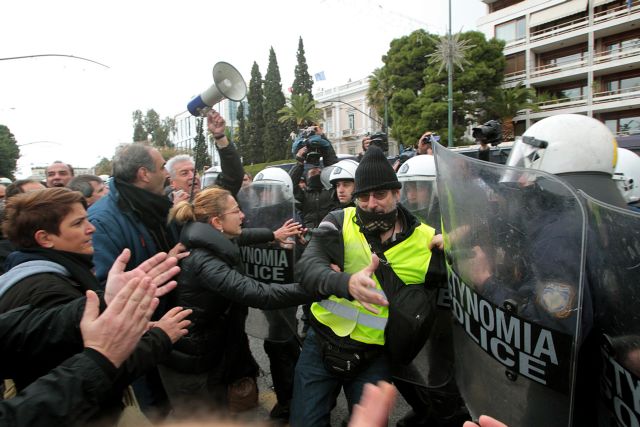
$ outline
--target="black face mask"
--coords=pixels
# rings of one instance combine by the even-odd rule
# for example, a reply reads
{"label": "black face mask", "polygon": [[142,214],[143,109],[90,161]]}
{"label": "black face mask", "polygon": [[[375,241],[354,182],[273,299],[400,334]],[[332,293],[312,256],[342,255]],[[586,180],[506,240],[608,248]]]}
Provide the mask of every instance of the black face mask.
{"label": "black face mask", "polygon": [[356,206],[356,214],[360,224],[361,228],[364,232],[373,232],[382,233],[387,231],[394,227],[397,217],[397,208],[387,213],[382,213],[368,212],[363,210],[358,206]]}
{"label": "black face mask", "polygon": [[316,175],[312,176],[307,179],[307,184],[309,188],[316,190],[322,189],[322,185],[320,173]]}

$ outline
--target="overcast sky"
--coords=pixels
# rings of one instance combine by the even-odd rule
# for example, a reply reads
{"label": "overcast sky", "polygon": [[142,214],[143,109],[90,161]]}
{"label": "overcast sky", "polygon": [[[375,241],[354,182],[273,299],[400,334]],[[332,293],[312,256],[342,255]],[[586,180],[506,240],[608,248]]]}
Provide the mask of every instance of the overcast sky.
{"label": "overcast sky", "polygon": [[[112,0],[108,2],[35,0],[1,2],[0,58],[44,54],[65,54],[92,59],[110,68],[72,58],[50,57],[0,61],[0,123],[9,127],[21,147],[20,175],[28,174],[24,167],[49,164],[52,160],[63,160],[79,167],[91,167],[102,157],[112,157],[116,144],[132,141],[132,111],[153,109],[163,118],[184,111],[189,100],[212,84],[211,69],[217,61],[227,61],[240,70],[248,84],[253,61],[257,62],[263,77],[267,70],[269,47],[274,47],[285,91],[292,84],[299,35],[303,39],[310,75],[324,70],[326,81],[315,83],[314,89],[329,88],[368,76],[381,62],[391,40],[419,28],[444,35],[448,24],[448,0],[342,0],[228,1]],[[475,29],[477,19],[485,14],[486,6],[481,0],[452,0],[453,32]]]}

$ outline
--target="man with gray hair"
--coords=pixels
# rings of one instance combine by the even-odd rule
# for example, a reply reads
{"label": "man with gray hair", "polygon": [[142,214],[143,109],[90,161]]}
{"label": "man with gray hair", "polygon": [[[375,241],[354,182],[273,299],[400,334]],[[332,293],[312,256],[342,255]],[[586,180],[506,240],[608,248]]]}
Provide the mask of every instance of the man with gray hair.
{"label": "man with gray hair", "polygon": [[99,176],[93,175],[79,175],[71,180],[67,186],[72,190],[80,192],[83,196],[87,204],[88,208],[109,193],[109,188]]}
{"label": "man with gray hair", "polygon": [[170,185],[173,191],[170,195],[170,199],[173,200],[174,204],[183,200],[188,200],[193,193],[194,197],[200,190],[200,180],[195,170],[195,164],[194,159],[190,156],[185,154],[181,154],[173,157],[167,161],[166,168],[169,173],[170,179]]}
{"label": "man with gray hair", "polygon": [[[146,260],[160,252],[168,252],[170,256],[181,257],[188,254],[182,244],[177,243],[179,234],[176,227],[167,225],[167,216],[172,204],[164,195],[164,187],[168,174],[165,168],[165,160],[157,149],[145,144],[135,143],[119,147],[113,161],[113,170],[109,194],[91,206],[88,211],[89,219],[96,229],[92,237],[94,249],[93,261],[97,278],[101,283],[105,283],[109,270],[120,253],[126,248],[131,249],[131,257],[126,269],[130,270],[136,268]],[[161,417],[169,412],[168,402],[157,371],[153,370],[135,382],[133,386],[143,411],[152,418]],[[167,308],[162,297],[155,317],[163,315]]]}
{"label": "man with gray hair", "polygon": [[172,205],[163,194],[165,180],[168,176],[164,159],[158,150],[150,146],[136,143],[120,147],[113,161],[113,178],[110,183],[110,193],[89,208],[89,219],[97,229],[92,238],[95,250],[94,261],[97,278],[101,281],[105,280],[111,265],[124,248],[131,248],[132,256],[127,269],[134,268],[159,252],[168,252],[175,255],[183,250],[177,245],[178,233],[175,228],[167,226],[166,221],[168,212]]}

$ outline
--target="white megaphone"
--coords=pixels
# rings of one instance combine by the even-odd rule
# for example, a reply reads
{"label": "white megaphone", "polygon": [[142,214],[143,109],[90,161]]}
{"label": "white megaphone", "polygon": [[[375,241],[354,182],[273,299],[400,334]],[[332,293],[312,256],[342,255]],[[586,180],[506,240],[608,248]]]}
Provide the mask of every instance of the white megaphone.
{"label": "white megaphone", "polygon": [[212,73],[214,82],[209,88],[189,102],[187,107],[189,112],[195,116],[205,116],[208,111],[216,104],[224,99],[229,99],[233,101],[240,101],[246,96],[247,88],[245,81],[237,69],[227,62],[219,62],[214,65]]}

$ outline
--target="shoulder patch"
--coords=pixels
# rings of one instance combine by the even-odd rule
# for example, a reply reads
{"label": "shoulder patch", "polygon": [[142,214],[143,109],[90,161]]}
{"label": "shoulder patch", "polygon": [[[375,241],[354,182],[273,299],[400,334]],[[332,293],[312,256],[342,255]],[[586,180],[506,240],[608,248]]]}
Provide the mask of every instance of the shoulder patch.
{"label": "shoulder patch", "polygon": [[567,318],[575,307],[575,300],[576,292],[574,287],[566,283],[552,282],[545,282],[537,286],[537,301],[540,306],[551,315],[557,318]]}

